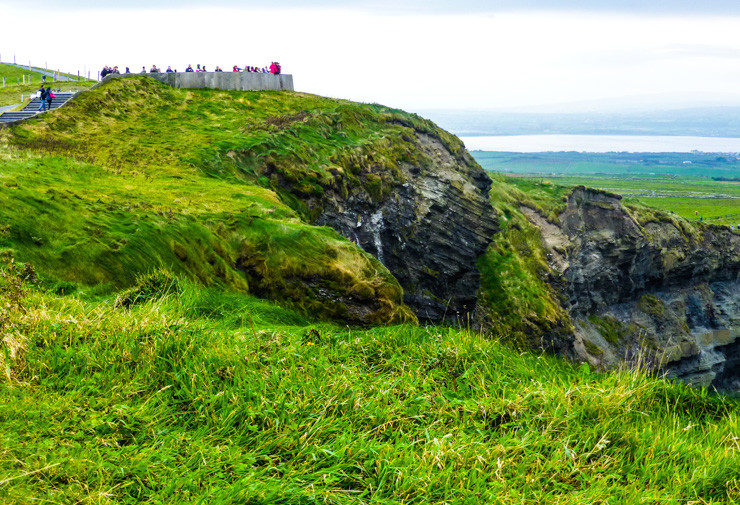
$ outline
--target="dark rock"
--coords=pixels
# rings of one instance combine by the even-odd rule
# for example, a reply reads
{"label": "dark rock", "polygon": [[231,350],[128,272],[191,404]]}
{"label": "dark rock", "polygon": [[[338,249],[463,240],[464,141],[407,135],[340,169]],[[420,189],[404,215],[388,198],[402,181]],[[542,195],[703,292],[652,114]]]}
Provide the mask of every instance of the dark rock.
{"label": "dark rock", "polygon": [[485,250],[499,225],[488,198],[491,181],[465,150],[456,155],[439,137],[413,130],[405,137],[416,145],[419,163],[399,162],[400,177],[394,179],[386,196],[379,199],[364,186],[352,186],[346,199],[334,188],[326,188],[322,200],[322,209],[314,224],[331,226],[375,256],[393,273],[404,289],[404,300],[415,312],[420,320],[435,322],[444,320],[458,322],[469,320],[474,311],[480,279],[476,266],[477,259]]}
{"label": "dark rock", "polygon": [[728,391],[740,391],[740,257],[740,237],[724,227],[696,226],[665,216],[640,216],[625,209],[617,196],[577,187],[570,196],[566,210],[560,214],[560,227],[545,223],[543,218],[530,208],[525,214],[542,232],[544,245],[553,258],[553,268],[561,272],[566,281],[561,288],[567,299],[566,308],[576,323],[570,351],[593,364],[607,368],[615,366],[624,361],[662,369],[671,377],[693,384]]}

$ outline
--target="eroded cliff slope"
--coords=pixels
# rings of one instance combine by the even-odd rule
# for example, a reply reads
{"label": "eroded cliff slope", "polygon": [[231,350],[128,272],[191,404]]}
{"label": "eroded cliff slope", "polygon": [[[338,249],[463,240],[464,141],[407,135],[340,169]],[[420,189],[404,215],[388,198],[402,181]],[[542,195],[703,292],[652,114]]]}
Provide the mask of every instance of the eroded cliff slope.
{"label": "eroded cliff slope", "polygon": [[417,321],[409,306],[425,321],[460,320],[473,311],[479,279],[475,263],[496,231],[497,221],[488,201],[489,179],[457,139],[418,116],[383,107],[290,92],[241,92],[173,89],[140,75],[109,82],[81,95],[60,110],[5,129],[0,136],[1,180],[8,190],[2,192],[0,250],[5,257],[35,264],[42,274],[62,282],[127,287],[141,274],[159,266],[209,285],[231,288],[285,303],[312,315],[353,324],[382,324]]}
{"label": "eroded cliff slope", "polygon": [[740,390],[740,240],[740,236],[725,227],[692,224],[680,219],[644,209],[629,209],[621,205],[620,196],[580,187],[568,194],[566,208],[548,220],[540,208],[522,206],[520,210],[539,230],[549,263],[547,277],[560,279],[559,288],[563,306],[571,318],[573,338],[553,341],[561,351],[607,368],[613,367],[624,361],[662,369],[670,376],[695,384],[730,391]]}

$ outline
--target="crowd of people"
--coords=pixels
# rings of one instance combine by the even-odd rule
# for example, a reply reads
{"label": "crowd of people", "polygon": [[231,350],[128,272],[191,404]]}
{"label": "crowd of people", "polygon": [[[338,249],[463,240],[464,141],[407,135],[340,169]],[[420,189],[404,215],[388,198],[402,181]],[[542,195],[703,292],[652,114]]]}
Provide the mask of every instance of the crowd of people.
{"label": "crowd of people", "polygon": [[[276,75],[281,74],[282,70],[280,63],[276,62],[271,62],[270,66],[261,67],[251,66],[239,67],[235,64],[232,69],[233,72],[270,73]],[[105,66],[100,73],[101,79],[111,74],[122,74],[119,70],[118,66]],[[206,66],[197,64],[195,69],[189,64],[184,72],[207,72]],[[156,73],[162,73],[161,69],[155,65],[152,65],[148,72],[144,65],[139,74]],[[177,68],[173,70],[169,65],[164,72],[167,73],[177,72]],[[223,72],[220,66],[216,66],[214,72]],[[131,74],[130,68],[126,66],[124,74]]]}

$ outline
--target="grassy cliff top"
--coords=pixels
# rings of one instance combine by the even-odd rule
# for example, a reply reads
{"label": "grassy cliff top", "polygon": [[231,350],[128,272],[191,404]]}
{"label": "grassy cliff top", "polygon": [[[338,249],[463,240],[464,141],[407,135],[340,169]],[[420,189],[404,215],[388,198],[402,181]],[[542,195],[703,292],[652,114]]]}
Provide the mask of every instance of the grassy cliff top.
{"label": "grassy cliff top", "polygon": [[[208,285],[215,284],[274,298],[286,295],[303,310],[318,311],[320,290],[333,291],[331,316],[346,316],[343,297],[375,301],[376,321],[410,318],[406,309],[400,308],[401,288],[383,265],[332,230],[309,226],[303,200],[275,192],[280,185],[254,170],[265,165],[279,167],[278,174],[309,194],[320,193],[322,185],[351,165],[348,161],[371,146],[392,161],[414,154],[408,131],[429,131],[444,137],[454,149],[462,150],[462,143],[424,119],[376,105],[365,105],[290,92],[238,92],[174,89],[144,76],[114,81],[83,94],[61,109],[0,131],[0,146],[3,226],[0,244],[6,255],[34,264],[41,274],[58,281],[117,288],[131,285],[137,275],[160,266]],[[350,181],[361,184],[359,176],[349,174]],[[307,280],[315,287],[304,289]]]}

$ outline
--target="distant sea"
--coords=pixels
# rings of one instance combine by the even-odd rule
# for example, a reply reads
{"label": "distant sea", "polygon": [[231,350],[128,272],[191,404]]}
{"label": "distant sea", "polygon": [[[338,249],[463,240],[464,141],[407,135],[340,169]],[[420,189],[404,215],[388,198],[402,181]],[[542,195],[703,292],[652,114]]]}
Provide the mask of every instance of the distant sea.
{"label": "distant sea", "polygon": [[468,150],[511,152],[557,152],[564,151],[605,153],[610,152],[666,152],[687,153],[695,151],[710,153],[740,153],[740,138],[715,137],[667,136],[600,135],[514,135],[510,136],[468,136],[460,137]]}

